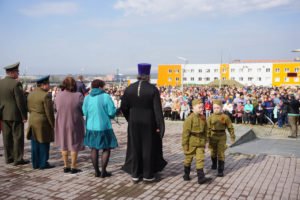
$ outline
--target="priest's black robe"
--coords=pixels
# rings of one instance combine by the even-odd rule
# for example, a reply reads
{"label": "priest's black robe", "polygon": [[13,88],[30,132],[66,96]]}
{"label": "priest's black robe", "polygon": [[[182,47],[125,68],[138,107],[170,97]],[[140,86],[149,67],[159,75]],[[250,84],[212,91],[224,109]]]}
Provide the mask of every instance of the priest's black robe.
{"label": "priest's black robe", "polygon": [[[122,169],[134,178],[138,178],[142,177],[148,179],[153,178],[155,173],[163,170],[163,169],[167,164],[163,157],[162,144],[162,139],[165,131],[165,127],[159,91],[155,86],[146,81],[137,81],[129,86],[125,91],[121,101],[121,110],[128,123],[128,132],[127,149],[125,163]],[[158,128],[160,132],[157,132]]]}

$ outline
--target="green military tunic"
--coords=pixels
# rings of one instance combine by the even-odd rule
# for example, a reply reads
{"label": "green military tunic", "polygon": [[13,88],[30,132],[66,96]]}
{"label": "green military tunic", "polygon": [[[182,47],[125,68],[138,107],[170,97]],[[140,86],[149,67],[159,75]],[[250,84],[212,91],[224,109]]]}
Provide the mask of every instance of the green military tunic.
{"label": "green military tunic", "polygon": [[54,114],[53,103],[50,96],[49,97],[48,92],[47,92],[42,89],[38,87],[33,92],[29,94],[28,99],[28,109],[30,114],[28,127],[27,134],[27,139],[31,139],[32,137],[37,141],[40,143],[49,143],[54,141],[54,125],[55,121]]}
{"label": "green military tunic", "polygon": [[205,155],[204,151],[207,139],[207,125],[206,120],[204,115],[198,115],[194,113],[192,113],[185,121],[183,127],[182,140],[182,144],[185,156],[184,165],[184,166],[189,167],[191,164],[194,157],[196,158],[196,168],[199,169],[203,169],[204,167],[204,161]]}
{"label": "green military tunic", "polygon": [[22,87],[21,83],[15,79],[7,75],[4,79],[0,80],[0,118],[2,121],[2,126],[3,138],[5,157],[6,163],[13,163],[11,162],[17,163],[23,160],[24,148],[24,126],[23,121],[27,119],[27,108],[25,98]]}
{"label": "green military tunic", "polygon": [[230,119],[226,114],[221,113],[215,114],[217,113],[213,113],[208,119],[208,132],[209,144],[209,148],[211,152],[211,157],[214,158],[218,158],[218,160],[224,161],[225,159],[225,151],[227,147],[226,142],[227,137],[226,136],[226,129],[230,132],[231,141],[235,140],[234,128]]}

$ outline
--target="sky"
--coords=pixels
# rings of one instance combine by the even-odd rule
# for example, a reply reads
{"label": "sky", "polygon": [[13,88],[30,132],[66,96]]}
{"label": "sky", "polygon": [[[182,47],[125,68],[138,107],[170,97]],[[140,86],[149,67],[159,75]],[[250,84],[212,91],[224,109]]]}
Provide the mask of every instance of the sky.
{"label": "sky", "polygon": [[[20,61],[21,74],[41,75],[46,74],[113,74],[118,69],[121,74],[133,74],[137,72],[137,63],[151,63],[153,72],[157,71],[158,64],[180,64],[186,62],[178,57],[184,57],[188,63],[200,64],[209,63],[227,63],[235,59],[292,59],[300,55],[290,51],[300,48],[300,0],[154,0],[75,0],[71,1],[57,0],[0,0],[0,67]],[[2,75],[5,70],[1,70]]]}

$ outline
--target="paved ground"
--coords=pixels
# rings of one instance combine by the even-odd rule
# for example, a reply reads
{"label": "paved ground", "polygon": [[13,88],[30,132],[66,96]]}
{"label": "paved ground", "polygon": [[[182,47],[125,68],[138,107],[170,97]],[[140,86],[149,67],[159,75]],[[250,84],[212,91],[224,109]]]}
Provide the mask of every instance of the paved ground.
{"label": "paved ground", "polygon": [[[225,177],[221,178],[215,176],[216,172],[209,169],[210,163],[208,152],[206,158],[205,170],[207,175],[214,179],[211,183],[199,186],[196,181],[196,174],[194,168],[191,175],[192,179],[189,183],[182,180],[182,167],[183,155],[181,149],[181,138],[182,122],[166,122],[166,132],[164,140],[164,155],[169,164],[161,174],[161,181],[156,183],[148,184],[141,183],[137,184],[132,183],[129,175],[120,170],[124,161],[126,146],[126,124],[124,123],[119,126],[114,123],[114,127],[119,143],[120,147],[112,151],[111,160],[107,169],[113,173],[112,177],[103,179],[93,177],[93,168],[89,158],[89,149],[80,152],[78,167],[84,171],[76,175],[66,174],[62,173],[63,165],[59,151],[56,147],[51,147],[51,154],[50,163],[56,165],[56,168],[45,170],[33,170],[30,165],[20,166],[4,165],[4,157],[0,157],[0,199],[96,199],[300,199],[300,158],[295,155],[277,155],[273,152],[264,152],[260,153],[258,147],[249,143],[230,149],[227,153],[225,168]],[[300,152],[300,148],[299,139],[295,140],[285,140],[286,130],[281,128],[276,135],[276,141],[284,141],[286,145],[295,148],[296,151]],[[28,142],[26,142],[25,157],[30,159],[30,147]],[[0,139],[0,154],[3,154],[2,139]],[[248,150],[247,154],[235,148],[242,148]],[[270,128],[263,128],[269,133]],[[261,141],[268,140],[265,136]],[[244,128],[237,128],[238,131]],[[272,134],[269,134],[274,141]],[[276,152],[280,152],[279,148]]]}

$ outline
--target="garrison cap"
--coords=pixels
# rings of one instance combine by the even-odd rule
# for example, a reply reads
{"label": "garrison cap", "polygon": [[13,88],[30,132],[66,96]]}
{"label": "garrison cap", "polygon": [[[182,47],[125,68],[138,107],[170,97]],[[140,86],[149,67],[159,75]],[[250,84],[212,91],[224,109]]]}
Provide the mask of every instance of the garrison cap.
{"label": "garrison cap", "polygon": [[202,100],[198,99],[194,99],[192,102],[192,106],[196,106],[195,105],[203,103]]}
{"label": "garrison cap", "polygon": [[5,67],[3,68],[7,71],[11,71],[18,70],[20,63],[21,62],[17,62],[17,63],[12,64]]}
{"label": "garrison cap", "polygon": [[42,77],[36,80],[36,83],[39,84],[45,83],[49,83],[49,79],[50,75],[48,75],[43,77]]}
{"label": "garrison cap", "polygon": [[150,75],[151,65],[152,64],[144,63],[139,63],[138,66],[138,74],[141,75]]}
{"label": "garrison cap", "polygon": [[222,106],[222,101],[218,99],[214,99],[213,102],[213,104],[218,104],[216,105]]}

